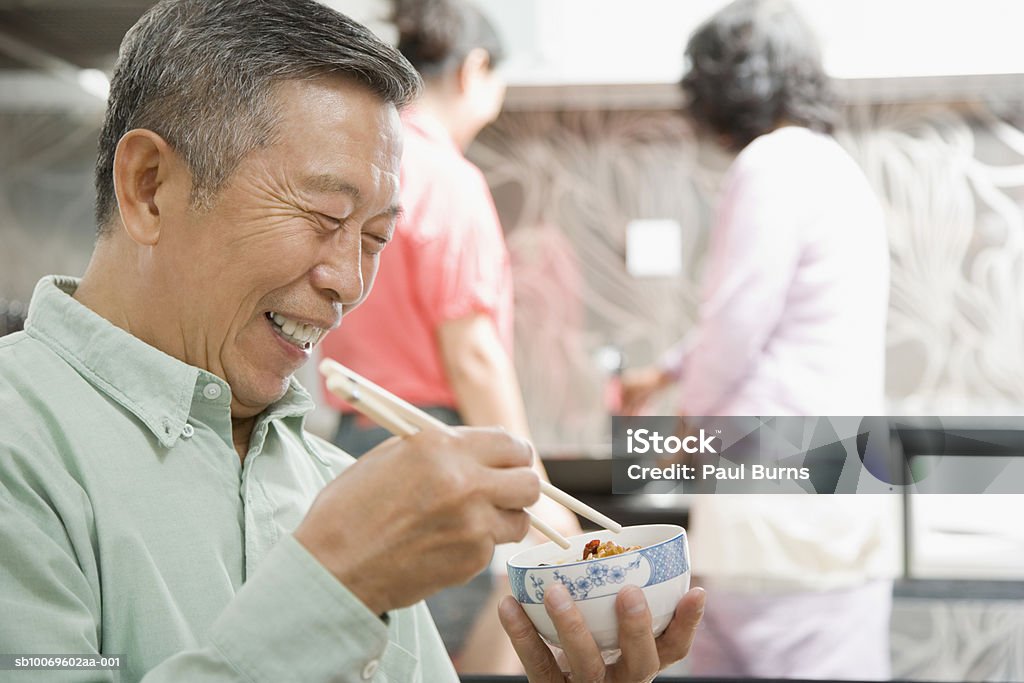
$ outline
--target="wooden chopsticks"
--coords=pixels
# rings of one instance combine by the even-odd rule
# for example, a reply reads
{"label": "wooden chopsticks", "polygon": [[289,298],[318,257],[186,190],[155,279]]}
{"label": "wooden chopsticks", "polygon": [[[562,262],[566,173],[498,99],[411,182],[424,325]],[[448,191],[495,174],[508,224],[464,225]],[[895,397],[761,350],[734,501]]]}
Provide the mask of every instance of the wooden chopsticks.
{"label": "wooden chopsticks", "polygon": [[[319,366],[320,373],[325,376],[327,389],[344,399],[369,418],[395,435],[407,436],[427,428],[450,433],[451,427],[382,388],[332,359],[324,359]],[[605,528],[617,533],[622,529],[620,524],[545,481],[541,479],[541,492],[560,504]],[[557,544],[566,549],[570,547],[569,542],[552,527],[527,511],[532,525]]]}

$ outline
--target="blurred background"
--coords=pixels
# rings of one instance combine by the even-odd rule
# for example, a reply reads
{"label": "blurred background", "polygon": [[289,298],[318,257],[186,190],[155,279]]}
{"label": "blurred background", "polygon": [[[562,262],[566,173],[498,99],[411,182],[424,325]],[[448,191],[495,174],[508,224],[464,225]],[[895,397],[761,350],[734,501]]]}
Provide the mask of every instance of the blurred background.
{"label": "blurred background", "polygon": [[[599,501],[607,491],[610,420],[604,387],[619,366],[647,364],[693,326],[712,206],[728,158],[700,139],[678,111],[685,39],[701,20],[725,3],[720,0],[479,0],[507,42],[509,60],[501,67],[510,85],[503,115],[478,138],[467,156],[484,171],[498,206],[512,258],[516,287],[516,361],[532,431],[556,484]],[[1024,3],[1008,0],[937,3],[920,0],[797,0],[819,34],[844,107],[837,139],[860,164],[886,209],[892,272],[888,328],[887,399],[889,415],[989,416],[1024,414],[1024,50],[1019,46]],[[151,3],[144,0],[0,0],[0,335],[19,329],[35,282],[45,273],[82,274],[94,236],[92,172],[109,71],[123,33]],[[906,501],[904,579],[897,586],[892,645],[894,677],[925,680],[1024,680],[1024,502],[1016,495],[914,496]],[[382,1],[335,0],[329,4],[369,24],[387,40],[393,35]],[[641,497],[613,504],[639,521],[686,511],[686,502]],[[324,410],[311,425],[325,435],[333,431],[333,413]]]}

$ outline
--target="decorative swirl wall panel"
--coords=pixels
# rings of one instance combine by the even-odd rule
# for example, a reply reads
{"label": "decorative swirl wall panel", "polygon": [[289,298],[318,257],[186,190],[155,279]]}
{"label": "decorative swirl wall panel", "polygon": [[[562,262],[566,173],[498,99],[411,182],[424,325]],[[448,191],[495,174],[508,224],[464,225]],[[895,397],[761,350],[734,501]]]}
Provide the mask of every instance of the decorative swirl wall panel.
{"label": "decorative swirl wall panel", "polygon": [[[483,134],[471,151],[493,188],[507,234],[517,278],[517,361],[535,435],[540,443],[583,444],[606,441],[608,424],[601,397],[603,377],[594,355],[603,344],[624,348],[631,365],[649,362],[694,324],[698,287],[716,189],[729,160],[697,140],[691,128],[673,111],[509,112]],[[985,105],[850,106],[837,137],[863,168],[886,208],[892,257],[887,390],[892,414],[981,414],[1021,412],[1024,401],[1024,134]],[[671,218],[683,225],[685,273],[677,278],[636,279],[625,270],[625,226],[633,218]]]}

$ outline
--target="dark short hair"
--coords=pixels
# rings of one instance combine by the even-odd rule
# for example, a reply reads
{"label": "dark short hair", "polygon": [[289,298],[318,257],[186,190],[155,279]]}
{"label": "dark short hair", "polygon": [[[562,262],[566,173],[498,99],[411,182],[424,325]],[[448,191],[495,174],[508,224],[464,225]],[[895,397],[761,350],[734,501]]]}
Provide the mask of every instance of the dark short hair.
{"label": "dark short hair", "polygon": [[464,0],[393,0],[393,21],[399,32],[398,49],[427,80],[453,73],[462,63],[471,50],[479,48],[488,52],[491,67],[496,66],[505,56],[504,48],[498,32],[481,10]]}
{"label": "dark short hair", "polygon": [[95,179],[97,196],[96,215],[99,236],[107,232],[116,207],[113,179],[113,157],[120,138],[128,131],[139,127],[157,132],[184,158],[192,175],[192,199],[194,206],[207,206],[247,153],[272,142],[277,121],[273,95],[277,82],[339,74],[362,84],[384,101],[401,108],[416,98],[422,85],[418,75],[398,51],[379,40],[367,28],[313,0],[163,0],[143,15],[124,37],[114,72],[99,145]]}
{"label": "dark short hair", "polygon": [[690,66],[681,83],[687,99],[686,110],[698,125],[727,138],[730,147],[740,150],[757,137],[771,131],[781,123],[791,123],[831,134],[835,119],[835,105],[830,82],[823,68],[820,50],[812,31],[786,0],[736,0],[715,14],[695,31],[687,45],[685,58]]}

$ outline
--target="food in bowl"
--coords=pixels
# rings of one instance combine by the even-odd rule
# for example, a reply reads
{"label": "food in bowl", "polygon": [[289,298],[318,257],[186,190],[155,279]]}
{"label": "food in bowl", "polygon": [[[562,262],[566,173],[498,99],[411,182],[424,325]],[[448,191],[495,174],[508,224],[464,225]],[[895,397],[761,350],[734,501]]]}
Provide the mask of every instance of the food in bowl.
{"label": "food in bowl", "polygon": [[[569,592],[600,649],[613,650],[619,646],[614,600],[623,586],[634,585],[642,589],[651,611],[653,632],[658,636],[669,625],[677,604],[689,588],[690,566],[685,529],[674,525],[643,525],[625,528],[618,534],[605,530],[569,537],[571,545],[568,553],[553,543],[547,543],[515,554],[507,563],[513,594],[541,635],[552,644],[559,645],[557,634],[543,604],[544,593],[553,585],[560,584]],[[587,546],[599,548],[605,543],[606,553],[619,548],[622,552],[595,557],[593,552],[584,560],[565,558],[581,558]]]}
{"label": "food in bowl", "polygon": [[584,547],[581,560],[585,561],[590,559],[608,557],[624,553],[629,551],[641,549],[639,545],[627,547],[620,546],[612,541],[601,541],[597,538],[588,542]]}

